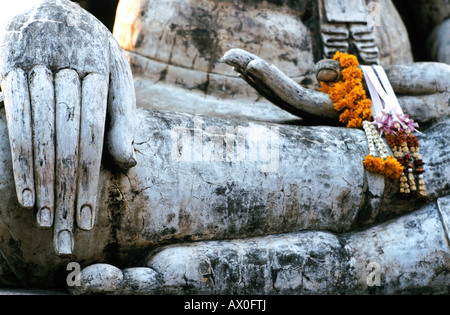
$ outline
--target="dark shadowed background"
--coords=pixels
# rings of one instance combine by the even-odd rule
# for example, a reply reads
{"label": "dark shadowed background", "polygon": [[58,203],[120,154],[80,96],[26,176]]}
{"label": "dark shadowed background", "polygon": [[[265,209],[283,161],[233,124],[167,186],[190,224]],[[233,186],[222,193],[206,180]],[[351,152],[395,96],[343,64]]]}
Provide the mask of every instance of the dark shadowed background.
{"label": "dark shadowed background", "polygon": [[93,14],[95,16],[105,25],[112,31],[117,7],[119,0],[76,0],[72,2],[77,2],[82,7]]}

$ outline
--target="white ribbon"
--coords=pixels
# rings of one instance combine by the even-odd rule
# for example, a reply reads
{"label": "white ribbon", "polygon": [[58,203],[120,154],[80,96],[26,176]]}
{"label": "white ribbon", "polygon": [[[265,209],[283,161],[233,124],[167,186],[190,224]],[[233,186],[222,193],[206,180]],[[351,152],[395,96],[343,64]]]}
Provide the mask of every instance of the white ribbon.
{"label": "white ribbon", "polygon": [[[374,118],[378,116],[381,112],[393,114],[395,121],[397,115],[404,115],[397,98],[395,94],[384,70],[381,66],[376,65],[374,66],[361,66],[363,70],[367,84],[368,84],[370,94],[372,99]],[[379,78],[382,82],[380,84]],[[375,70],[378,76],[375,74]]]}
{"label": "white ribbon", "polygon": [[[393,121],[398,122],[405,130],[409,128],[403,121],[405,117],[394,91],[384,70],[381,66],[377,65],[372,66],[361,66],[371,97],[372,103],[372,113],[374,120],[383,120],[387,115],[391,116]],[[406,122],[408,122],[409,118],[406,118]]]}
{"label": "white ribbon", "polygon": [[381,66],[377,65],[374,65],[373,67],[375,71],[376,71],[381,82],[388,96],[388,100],[385,100],[385,108],[387,111],[396,113],[398,115],[404,115],[404,114],[399,103],[394,91],[384,70]]}
{"label": "white ribbon", "polygon": [[[380,116],[381,117],[384,107],[380,98],[380,96],[377,91],[377,89],[373,82],[377,82],[379,80],[374,80],[372,79],[375,75],[371,66],[361,66],[368,89],[371,96],[372,103],[372,107],[371,107],[373,118]],[[383,89],[381,92],[384,93]]]}

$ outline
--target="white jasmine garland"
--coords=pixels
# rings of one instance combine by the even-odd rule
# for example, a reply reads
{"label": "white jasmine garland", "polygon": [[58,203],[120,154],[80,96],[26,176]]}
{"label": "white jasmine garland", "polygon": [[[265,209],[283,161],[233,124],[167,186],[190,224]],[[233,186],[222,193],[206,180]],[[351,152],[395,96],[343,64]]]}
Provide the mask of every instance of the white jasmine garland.
{"label": "white jasmine garland", "polygon": [[368,121],[363,121],[363,128],[365,132],[367,138],[369,151],[369,155],[376,156],[376,150],[378,150],[378,152],[381,158],[386,159],[388,155],[387,153],[388,153],[387,147],[383,140],[372,123]]}

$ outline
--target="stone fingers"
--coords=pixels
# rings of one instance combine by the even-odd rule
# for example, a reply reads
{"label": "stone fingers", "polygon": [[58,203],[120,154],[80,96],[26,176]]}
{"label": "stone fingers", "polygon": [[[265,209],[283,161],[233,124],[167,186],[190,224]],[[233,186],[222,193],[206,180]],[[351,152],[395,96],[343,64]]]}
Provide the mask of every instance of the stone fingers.
{"label": "stone fingers", "polygon": [[54,245],[55,251],[59,254],[68,254],[72,253],[74,243],[73,239],[73,235],[76,195],[76,191],[80,126],[81,102],[81,83],[78,75],[74,70],[66,69],[58,72],[55,78],[56,106],[56,179],[55,183],[56,195],[56,214],[54,230]]}
{"label": "stone fingers", "polygon": [[57,208],[54,231],[54,244],[55,250],[59,255],[71,254],[74,246],[73,232],[75,220],[78,227],[84,230],[90,230],[94,225],[96,214],[97,189],[99,178],[103,144],[108,84],[107,77],[97,74],[89,74],[80,82],[78,75],[74,70],[62,70],[56,76],[55,85],[57,106],[56,107],[56,188],[57,196],[56,200]]}
{"label": "stone fingers", "polygon": [[55,97],[52,72],[46,66],[36,66],[29,72],[29,91],[31,103],[33,138],[34,164],[34,172],[36,196],[37,216],[37,222],[39,227],[48,228],[52,226],[53,222],[54,209],[55,149]]}
{"label": "stone fingers", "polygon": [[60,70],[54,76],[50,69],[42,65],[37,65],[28,74],[21,69],[12,70],[1,84],[5,100],[5,107],[16,191],[19,204],[24,208],[32,209],[36,204],[38,227],[49,228],[54,224],[54,247],[57,254],[65,255],[73,253],[74,243],[73,233],[75,225],[84,230],[90,230],[95,222],[97,203],[97,192],[101,163],[107,107],[108,89],[108,77],[94,73],[89,74],[81,80],[78,73],[71,69]]}
{"label": "stone fingers", "polygon": [[231,49],[223,56],[222,61],[230,65],[254,88],[262,95],[279,107],[293,114],[304,118],[323,119],[333,123],[338,120],[338,116],[328,95],[323,93],[305,88],[300,85],[273,65],[258,57],[242,49]]}
{"label": "stone fingers", "polygon": [[90,74],[84,78],[82,83],[81,112],[80,148],[78,170],[76,223],[78,227],[84,230],[90,230],[93,226],[95,221],[97,204],[97,193],[100,171],[102,154],[107,105],[108,89],[108,78],[102,75],[96,74]]}
{"label": "stone fingers", "polygon": [[221,60],[221,62],[223,62],[231,66],[233,66],[234,70],[238,72],[245,72],[249,63],[259,58],[255,55],[244,50],[240,49],[229,49],[224,55]]}
{"label": "stone fingers", "polygon": [[76,222],[77,226],[84,230],[90,230],[93,226],[95,221],[97,204],[97,191],[101,162],[106,114],[106,108],[108,85],[108,81],[105,76],[97,74],[89,74],[81,82],[75,70],[62,70],[56,76],[55,85],[57,106],[56,107],[56,188],[57,196],[56,200],[57,208],[54,231],[54,244],[55,250],[59,255],[71,254],[74,246],[73,231]]}
{"label": "stone fingers", "polygon": [[320,92],[302,87],[276,67],[262,59],[258,58],[250,62],[247,66],[247,72],[270,89],[282,100],[289,105],[285,110],[306,118],[313,117],[318,117],[337,122],[338,116],[328,95]]}
{"label": "stone fingers", "polygon": [[14,176],[16,192],[19,204],[25,208],[32,209],[35,203],[35,192],[34,185],[32,131],[30,98],[26,73],[21,69],[15,69],[9,73],[2,84],[2,88],[4,95],[5,110],[12,158],[12,164]]}
{"label": "stone fingers", "polygon": [[108,111],[110,127],[107,132],[106,143],[106,147],[109,154],[113,159],[116,165],[125,170],[136,165],[136,160],[133,143],[134,137],[136,97],[135,97],[134,84],[129,64],[121,49],[113,39],[111,39],[111,77],[108,96]]}

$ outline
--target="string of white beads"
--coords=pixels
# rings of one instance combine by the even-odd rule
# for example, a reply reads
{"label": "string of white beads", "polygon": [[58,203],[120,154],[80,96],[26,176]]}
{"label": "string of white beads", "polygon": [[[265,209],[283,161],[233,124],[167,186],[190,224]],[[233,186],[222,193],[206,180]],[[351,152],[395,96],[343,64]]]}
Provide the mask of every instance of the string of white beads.
{"label": "string of white beads", "polygon": [[365,132],[368,142],[369,154],[375,157],[376,153],[375,147],[377,149],[381,158],[386,159],[388,156],[388,152],[387,147],[380,135],[376,130],[374,125],[370,122],[366,120],[364,121],[363,122],[363,128]]}

